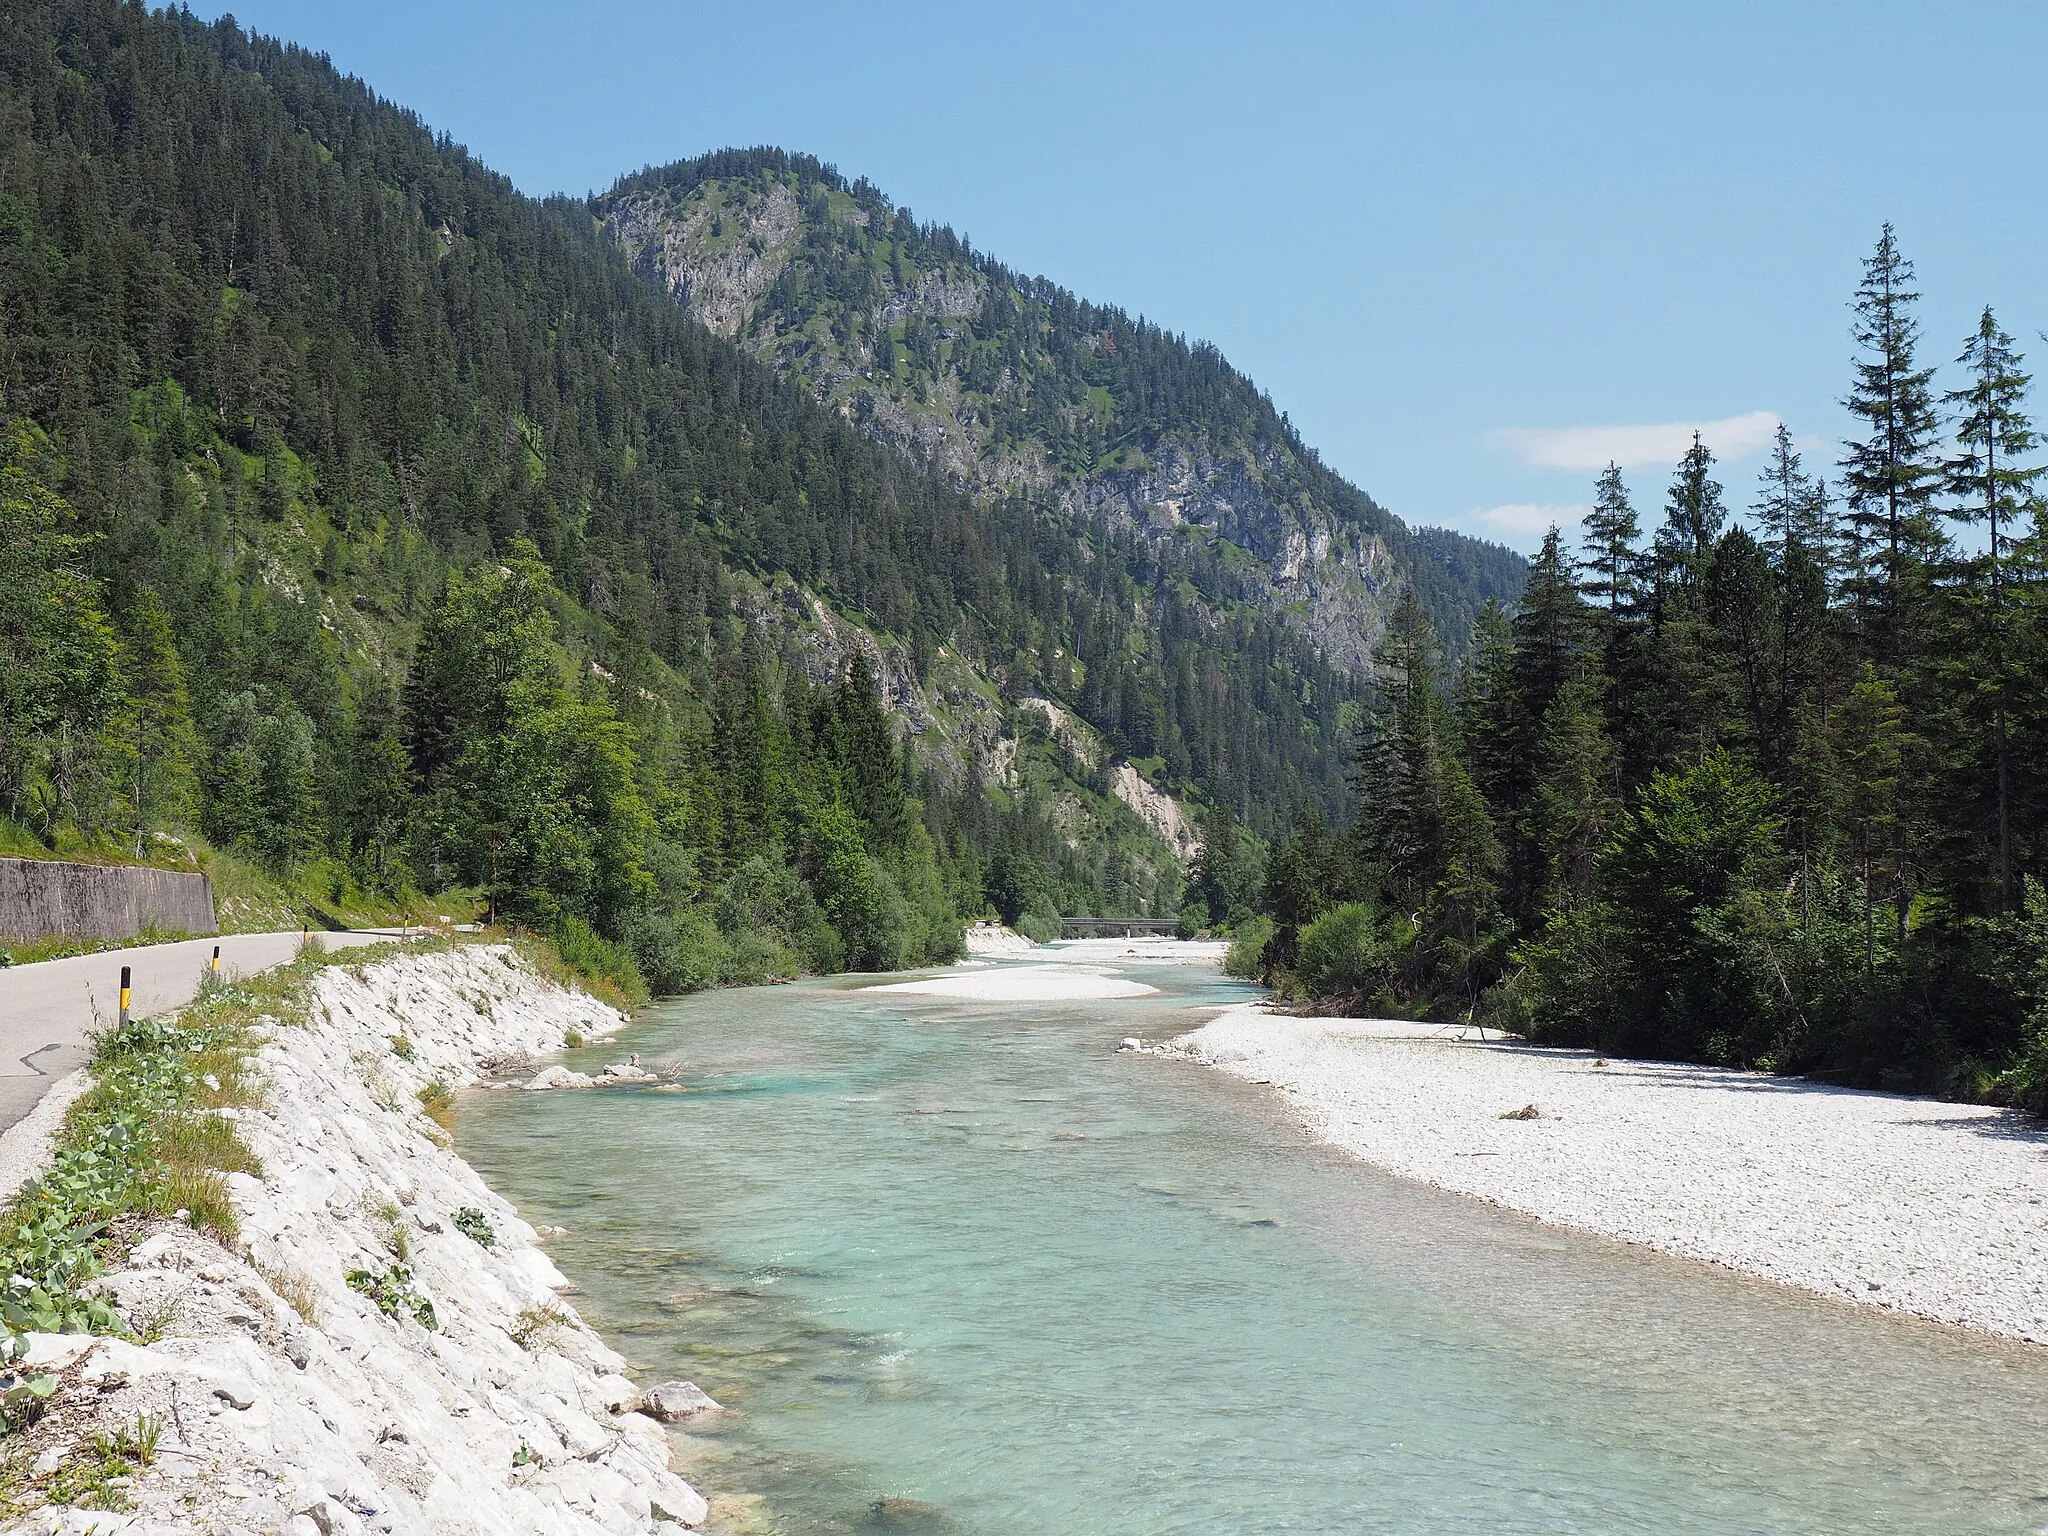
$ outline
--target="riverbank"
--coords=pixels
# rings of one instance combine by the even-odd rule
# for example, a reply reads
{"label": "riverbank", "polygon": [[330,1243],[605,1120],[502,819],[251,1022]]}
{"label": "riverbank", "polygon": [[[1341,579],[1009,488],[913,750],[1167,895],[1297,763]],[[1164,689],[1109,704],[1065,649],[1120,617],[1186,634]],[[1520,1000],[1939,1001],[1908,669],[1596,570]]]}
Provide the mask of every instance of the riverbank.
{"label": "riverbank", "polygon": [[626,1021],[607,1006],[544,979],[509,947],[481,945],[325,967],[309,979],[304,1023],[271,1021],[253,1061],[262,1102],[216,1113],[233,1122],[262,1169],[226,1179],[240,1240],[234,1251],[178,1222],[140,1221],[115,1268],[88,1287],[120,1311],[136,1340],[36,1334],[36,1363],[59,1377],[44,1417],[8,1443],[16,1452],[14,1496],[86,1495],[121,1512],[42,1507],[4,1529],[76,1533],[456,1531],[544,1533],[642,1531],[702,1521],[705,1502],[671,1471],[666,1430],[642,1413],[624,1362],[560,1298],[572,1288],[538,1245],[539,1235],[457,1155],[437,1122],[458,1086],[558,1050],[572,1032],[588,1041],[613,1035]]}
{"label": "riverbank", "polygon": [[1233,1008],[1161,1049],[1279,1089],[1317,1136],[1392,1172],[1540,1218],[1832,1295],[2040,1343],[2048,1341],[2048,1131],[2017,1112],[1843,1089],[1763,1074],[1618,1059],[1479,1036],[1469,1029],[1387,1021],[1284,1017],[1253,1004]]}

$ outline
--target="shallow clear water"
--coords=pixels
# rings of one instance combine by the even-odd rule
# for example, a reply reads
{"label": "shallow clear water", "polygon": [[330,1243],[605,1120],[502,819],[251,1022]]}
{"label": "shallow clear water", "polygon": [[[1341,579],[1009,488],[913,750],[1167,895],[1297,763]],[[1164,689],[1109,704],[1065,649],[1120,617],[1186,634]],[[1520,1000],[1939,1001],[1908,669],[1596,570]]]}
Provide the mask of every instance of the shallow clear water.
{"label": "shallow clear water", "polygon": [[[650,1065],[682,1067],[690,1091],[467,1095],[459,1147],[531,1220],[568,1226],[551,1250],[583,1290],[577,1304],[651,1380],[690,1377],[739,1412],[693,1437],[687,1471],[709,1494],[758,1496],[717,1506],[724,1529],[813,1534],[901,1526],[966,1533],[1388,1532],[2029,1533],[2048,1525],[2048,1352],[1918,1324],[1557,1229],[1379,1174],[1309,1142],[1257,1090],[1187,1064],[1112,1053],[1121,1035],[1167,1036],[1244,991],[1198,970],[1130,970],[1165,990],[1157,999],[1031,1007],[881,995],[836,982],[715,994],[657,1007],[627,1038]],[[567,1058],[588,1067],[618,1048]]]}

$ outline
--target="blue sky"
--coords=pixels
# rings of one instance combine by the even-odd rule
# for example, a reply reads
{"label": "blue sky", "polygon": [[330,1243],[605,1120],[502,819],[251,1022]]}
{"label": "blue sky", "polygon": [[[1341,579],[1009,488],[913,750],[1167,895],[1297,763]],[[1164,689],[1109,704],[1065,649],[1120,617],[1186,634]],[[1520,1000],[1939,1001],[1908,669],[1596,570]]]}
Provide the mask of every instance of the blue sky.
{"label": "blue sky", "polygon": [[1694,423],[1722,458],[1731,501],[1746,505],[1768,433],[1783,418],[1815,459],[1833,462],[1851,353],[1847,299],[1886,218],[1919,268],[1927,360],[1948,363],[1988,301],[2027,349],[2048,359],[2048,91],[2048,6],[2033,4],[1208,4],[705,4],[254,0],[234,13],[246,24],[324,51],[536,193],[600,189],[621,172],[726,145],[773,143],[818,154],[1016,266],[1215,343],[1266,389],[1328,461],[1410,522],[1448,524],[1532,548],[1552,512],[1570,522],[1608,456],[1621,458],[1639,506],[1651,514]]}

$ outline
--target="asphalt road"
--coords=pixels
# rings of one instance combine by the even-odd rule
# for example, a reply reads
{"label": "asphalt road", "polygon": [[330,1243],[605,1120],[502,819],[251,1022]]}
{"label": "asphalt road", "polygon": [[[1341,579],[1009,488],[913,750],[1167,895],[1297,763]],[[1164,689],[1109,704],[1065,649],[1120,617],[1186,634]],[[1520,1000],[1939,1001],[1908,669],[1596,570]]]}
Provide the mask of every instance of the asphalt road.
{"label": "asphalt road", "polygon": [[[249,975],[289,961],[296,955],[302,934],[296,932],[232,935],[116,950],[0,969],[0,1131],[25,1117],[52,1084],[89,1059],[91,1035],[117,1015],[121,966],[131,967],[131,1016],[140,1017],[167,1011],[193,1000],[216,943],[220,944],[223,975]],[[387,941],[401,936],[397,929],[314,933],[313,938],[329,950]]]}

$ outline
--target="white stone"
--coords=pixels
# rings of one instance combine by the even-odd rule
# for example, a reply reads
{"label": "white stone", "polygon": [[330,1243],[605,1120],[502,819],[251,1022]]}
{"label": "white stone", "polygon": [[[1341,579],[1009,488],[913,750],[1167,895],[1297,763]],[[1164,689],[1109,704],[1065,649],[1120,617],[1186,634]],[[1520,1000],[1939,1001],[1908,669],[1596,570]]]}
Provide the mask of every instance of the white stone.
{"label": "white stone", "polygon": [[673,1381],[650,1388],[645,1393],[641,1411],[651,1417],[664,1422],[681,1422],[702,1413],[720,1411],[720,1405],[699,1387],[689,1381]]}
{"label": "white stone", "polygon": [[598,1402],[607,1412],[615,1414],[631,1412],[642,1405],[642,1392],[627,1378],[616,1373],[599,1376],[595,1384]]}
{"label": "white stone", "polygon": [[17,1364],[20,1368],[46,1372],[61,1372],[92,1349],[97,1339],[90,1335],[76,1334],[27,1333],[20,1336],[26,1345],[26,1353]]}
{"label": "white stone", "polygon": [[524,1085],[528,1091],[538,1091],[568,1088],[585,1088],[593,1086],[593,1079],[586,1075],[557,1064],[547,1067]]}

